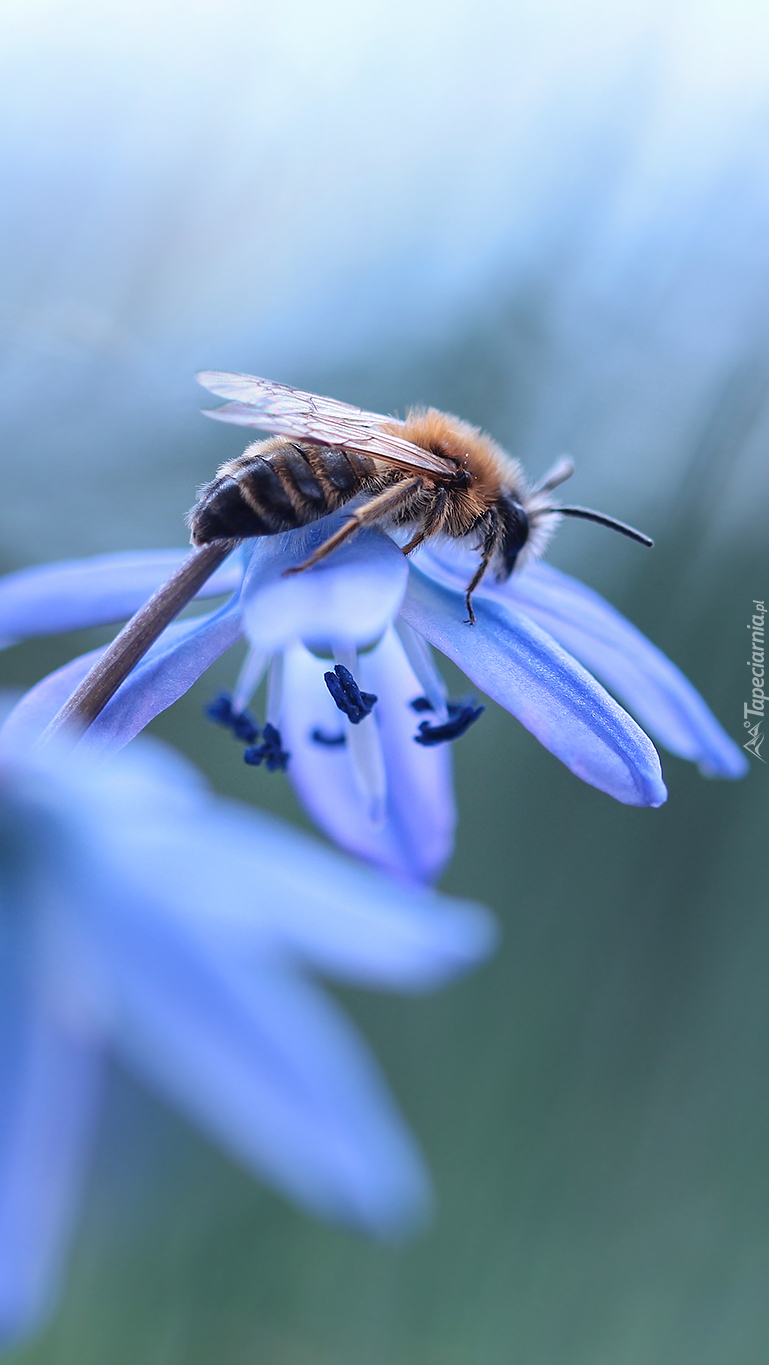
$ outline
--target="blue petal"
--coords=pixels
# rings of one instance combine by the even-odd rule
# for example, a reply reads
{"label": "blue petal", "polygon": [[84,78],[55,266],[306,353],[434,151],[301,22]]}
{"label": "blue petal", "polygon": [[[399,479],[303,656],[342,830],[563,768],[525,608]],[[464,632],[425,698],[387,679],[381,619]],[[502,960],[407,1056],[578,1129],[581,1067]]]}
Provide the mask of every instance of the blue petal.
{"label": "blue petal", "polygon": [[[30,636],[67,631],[107,624],[130,617],[188,556],[189,550],[160,550],[98,555],[88,559],[64,561],[25,569],[0,578],[0,648]],[[203,598],[236,591],[242,579],[242,558],[236,551],[210,578],[196,596]]]}
{"label": "blue petal", "polygon": [[[237,957],[222,951],[215,934],[196,933],[180,921],[130,905],[110,918],[109,933],[114,973],[114,1028],[118,1048],[146,1079],[175,1102],[231,1153],[315,1213],[385,1236],[401,1235],[423,1219],[428,1203],[428,1183],[421,1159],[388,1096],[373,1059],[338,1010],[313,987],[276,968],[274,961],[248,971]],[[260,895],[274,895],[267,867],[262,869]]]}
{"label": "blue petal", "polygon": [[34,743],[105,650],[101,648],[78,657],[44,678],[25,694],[8,715],[0,731],[0,753],[22,753]]}
{"label": "blue petal", "polygon": [[451,780],[451,754],[445,746],[427,751],[413,742],[417,719],[407,705],[421,690],[396,639],[388,633],[378,648],[360,660],[361,682],[379,697],[373,716],[381,737],[388,790],[385,824],[377,827],[370,821],[356,783],[349,749],[322,746],[311,739],[316,730],[333,736],[347,725],[324,686],[323,675],[329,664],[297,645],[285,655],[282,734],[291,756],[288,772],[301,800],[321,828],[342,847],[388,871],[425,881],[437,875],[451,854],[455,816]]}
{"label": "blue petal", "polygon": [[7,1347],[38,1327],[53,1305],[74,1222],[91,1139],[98,1088],[99,1063],[90,1043],[55,1015],[54,1005],[28,977],[35,964],[30,959],[10,962],[5,958],[0,995],[0,1242],[0,1345]]}
{"label": "blue petal", "polygon": [[100,753],[112,753],[126,744],[158,715],[181,697],[219,656],[238,641],[242,633],[241,613],[237,599],[231,599],[219,612],[168,627],[121,686],[87,732],[89,748]]}
{"label": "blue petal", "polygon": [[[147,899],[158,899],[217,932],[243,951],[273,952],[355,983],[412,991],[432,988],[479,962],[494,946],[495,930],[488,913],[476,905],[451,900],[419,887],[387,879],[346,859],[287,826],[234,803],[215,800],[182,770],[180,788],[175,780],[146,783],[143,772],[148,744],[144,740],[104,768],[101,809],[104,815],[108,793],[111,827],[111,856]],[[139,766],[138,775],[125,768],[128,760]]]}
{"label": "blue petal", "polygon": [[[169,626],[122,685],[88,731],[88,746],[101,753],[112,753],[126,744],[158,714],[176,701],[219,656],[239,639],[242,632],[239,607],[236,600],[232,600],[217,612]],[[78,658],[46,677],[25,695],[10,714],[0,732],[0,751],[17,751],[35,741],[104,651],[96,650]]]}
{"label": "blue petal", "polygon": [[[634,626],[593,590],[549,565],[536,561],[500,585],[491,578],[483,581],[478,596],[505,601],[524,612],[610,688],[661,745],[681,757],[696,761],[705,775],[738,778],[746,772],[749,763],[740,749],[727,735],[692,684],[674,664]],[[436,580],[458,590],[469,580],[478,559],[457,546],[441,545],[418,552],[419,567]]]}
{"label": "blue petal", "polygon": [[328,518],[301,533],[264,538],[255,545],[243,589],[242,599],[247,632],[254,647],[269,653],[296,639],[321,643],[332,641],[347,646],[374,641],[396,615],[406,586],[409,567],[402,553],[388,536],[373,530],[359,532],[352,541],[338,549],[317,567],[289,577],[281,576],[286,568],[300,563],[343,522],[341,518]]}
{"label": "blue petal", "polygon": [[572,578],[545,564],[534,564],[512,578],[506,586],[509,601],[518,606],[594,673],[624,702],[656,740],[678,756],[697,762],[706,775],[738,778],[747,771],[748,760],[719,724],[700,695],[679,669],[637,629],[599,595]]}
{"label": "blue petal", "polygon": [[627,804],[659,806],[666,798],[658,757],[649,739],[604,689],[547,634],[507,603],[481,596],[476,603],[477,625],[469,627],[462,593],[443,586],[412,566],[402,613],[405,620],[461,667],[477,686],[515,715],[553,753],[579,777]]}

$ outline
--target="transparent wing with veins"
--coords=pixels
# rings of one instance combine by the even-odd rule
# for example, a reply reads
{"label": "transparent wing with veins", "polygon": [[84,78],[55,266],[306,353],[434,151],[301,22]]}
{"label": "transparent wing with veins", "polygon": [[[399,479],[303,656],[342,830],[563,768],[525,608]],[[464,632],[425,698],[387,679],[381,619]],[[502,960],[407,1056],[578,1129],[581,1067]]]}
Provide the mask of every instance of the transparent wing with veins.
{"label": "transparent wing with veins", "polygon": [[219,409],[203,409],[205,415],[216,420],[327,445],[353,449],[404,468],[420,470],[445,477],[455,472],[452,462],[419,447],[386,429],[395,425],[394,419],[364,411],[347,404],[253,376],[204,370],[197,375],[198,382],[217,396],[231,400]]}

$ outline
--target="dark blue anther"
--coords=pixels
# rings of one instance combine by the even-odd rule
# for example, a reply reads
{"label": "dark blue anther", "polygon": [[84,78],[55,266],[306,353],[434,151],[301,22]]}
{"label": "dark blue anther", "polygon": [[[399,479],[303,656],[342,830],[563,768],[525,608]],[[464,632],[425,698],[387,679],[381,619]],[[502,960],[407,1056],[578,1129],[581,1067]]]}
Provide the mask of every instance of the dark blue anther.
{"label": "dark blue anther", "polygon": [[281,738],[279,730],[268,722],[264,728],[261,746],[247,748],[244,752],[244,760],[248,765],[260,766],[263,762],[269,772],[285,771],[290,757],[289,753],[283,750]]}
{"label": "dark blue anther", "polygon": [[313,742],[319,745],[327,747],[344,747],[346,744],[346,735],[342,732],[331,735],[316,727],[311,733],[311,738]]}
{"label": "dark blue anther", "polygon": [[419,696],[409,703],[412,709],[417,713],[435,710],[432,704],[426,696]]}
{"label": "dark blue anther", "polygon": [[362,692],[349,670],[343,665],[337,664],[333,672],[325,672],[324,678],[329,691],[337,707],[347,715],[352,724],[356,724],[369,715],[378,699],[376,695]]}
{"label": "dark blue anther", "polygon": [[432,746],[459,738],[478,719],[485,709],[484,706],[477,706],[472,702],[460,703],[448,702],[447,707],[450,719],[442,725],[432,725],[427,721],[420,722],[419,733],[414,736],[415,742],[425,746]]}
{"label": "dark blue anther", "polygon": [[243,743],[252,744],[259,738],[259,729],[253,717],[247,712],[233,713],[231,725],[234,736]]}
{"label": "dark blue anther", "polygon": [[259,736],[259,727],[248,711],[238,712],[233,711],[231,697],[226,693],[221,693],[210,703],[205,707],[205,713],[209,719],[231,730],[235,738],[246,744],[254,744]]}
{"label": "dark blue anther", "polygon": [[204,708],[206,716],[212,721],[229,727],[232,713],[231,697],[226,693],[222,693],[218,695]]}

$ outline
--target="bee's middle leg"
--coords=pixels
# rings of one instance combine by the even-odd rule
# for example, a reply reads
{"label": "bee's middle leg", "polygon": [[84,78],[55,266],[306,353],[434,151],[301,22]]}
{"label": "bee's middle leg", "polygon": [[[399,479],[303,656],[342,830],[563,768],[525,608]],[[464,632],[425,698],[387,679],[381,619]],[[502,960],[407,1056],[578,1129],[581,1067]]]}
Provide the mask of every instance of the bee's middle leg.
{"label": "bee's middle leg", "polygon": [[324,559],[365,525],[374,523],[396,510],[398,506],[412,496],[422,484],[421,478],[412,478],[397,484],[374,497],[350,515],[349,520],[336,532],[325,541],[302,563],[284,570],[283,576],[289,576],[309,569]]}
{"label": "bee's middle leg", "polygon": [[441,487],[437,492],[433,501],[428,510],[421,528],[403,548],[403,554],[408,555],[421,544],[440,530],[448,497],[446,490]]}

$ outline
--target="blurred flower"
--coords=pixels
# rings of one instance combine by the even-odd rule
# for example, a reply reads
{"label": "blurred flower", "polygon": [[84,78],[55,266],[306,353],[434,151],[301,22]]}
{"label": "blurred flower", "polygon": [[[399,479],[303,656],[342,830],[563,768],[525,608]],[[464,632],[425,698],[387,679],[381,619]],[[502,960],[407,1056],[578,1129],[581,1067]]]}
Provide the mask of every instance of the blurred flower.
{"label": "blurred flower", "polygon": [[35,1327],[53,1302],[91,1144],[105,1044],[235,1157],[314,1213],[384,1237],[408,1231],[425,1213],[429,1188],[419,1154],[389,1098],[374,1061],[340,1011],[308,978],[315,971],[358,984],[412,992],[436,986],[484,956],[493,941],[491,923],[482,909],[380,879],[277,822],[210,795],[195,771],[160,745],[141,741],[107,765],[96,765],[85,749],[67,753],[65,765],[50,748],[31,759],[7,752],[0,763],[0,1097],[0,1341],[8,1345]]}
{"label": "blurred flower", "polygon": [[[450,855],[455,821],[447,740],[457,736],[481,713],[471,702],[450,702],[426,641],[442,650],[478,687],[513,714],[579,777],[627,804],[658,807],[666,798],[658,757],[648,737],[597,680],[605,682],[669,751],[697,762],[706,774],[738,778],[745,771],[743,757],[682,673],[616,611],[589,589],[547,565],[533,562],[501,585],[485,579],[477,593],[476,625],[468,627],[463,595],[473,555],[452,542],[422,548],[408,562],[388,535],[365,530],[321,564],[299,576],[282,576],[334,527],[332,517],[299,532],[251,540],[220,569],[219,583],[235,585],[244,563],[242,586],[218,613],[169,627],[90,728],[90,744],[116,750],[188,689],[216,657],[245,631],[251,647],[232,697],[212,712],[246,744],[249,761],[287,768],[304,806],[338,843],[379,865],[423,879],[436,875]],[[119,579],[121,608],[126,612],[130,556],[121,556],[116,570],[103,558],[72,567],[55,565],[11,575],[0,584],[0,634],[6,637],[114,619],[111,582]],[[72,662],[33,688],[8,723],[12,736],[37,735],[91,666],[96,654]],[[267,724],[260,744],[258,724],[244,715],[255,689],[269,669]],[[137,586],[133,605],[140,606],[158,556],[134,555]],[[342,676],[350,678],[359,700],[345,701]],[[71,594],[61,593],[61,574],[70,575]],[[377,700],[360,708],[363,692]]]}

